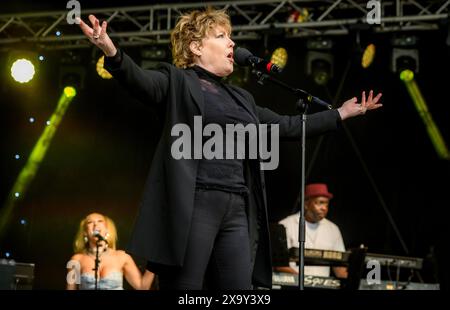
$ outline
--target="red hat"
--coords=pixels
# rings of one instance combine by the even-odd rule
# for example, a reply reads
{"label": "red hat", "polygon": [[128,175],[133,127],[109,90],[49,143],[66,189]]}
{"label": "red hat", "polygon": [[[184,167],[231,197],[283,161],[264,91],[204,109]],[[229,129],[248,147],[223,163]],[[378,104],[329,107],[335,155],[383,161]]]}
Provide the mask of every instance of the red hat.
{"label": "red hat", "polygon": [[322,183],[317,183],[313,184],[308,184],[305,189],[305,198],[315,197],[322,196],[326,197],[330,199],[333,198],[333,194],[329,192],[328,191],[327,185]]}

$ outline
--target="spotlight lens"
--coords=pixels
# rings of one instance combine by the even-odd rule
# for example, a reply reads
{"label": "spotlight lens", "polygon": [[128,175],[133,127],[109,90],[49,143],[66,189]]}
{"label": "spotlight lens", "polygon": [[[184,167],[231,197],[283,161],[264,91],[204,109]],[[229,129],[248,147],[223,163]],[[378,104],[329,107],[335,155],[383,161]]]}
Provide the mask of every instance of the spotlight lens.
{"label": "spotlight lens", "polygon": [[273,53],[271,57],[271,62],[277,65],[281,68],[285,68],[287,62],[288,56],[287,50],[285,48],[281,47],[278,47]]}
{"label": "spotlight lens", "polygon": [[65,96],[66,96],[70,98],[75,96],[76,94],[76,90],[75,88],[71,86],[68,86],[64,88],[64,92]]}
{"label": "spotlight lens", "polygon": [[403,81],[408,82],[414,79],[414,74],[411,70],[407,69],[405,70],[403,70],[400,74],[400,79]]}
{"label": "spotlight lens", "polygon": [[373,44],[369,44],[366,48],[364,52],[362,57],[361,64],[363,68],[368,68],[372,63],[374,59],[375,55],[375,45]]}
{"label": "spotlight lens", "polygon": [[33,64],[31,61],[22,58],[17,60],[12,64],[11,69],[11,75],[14,79],[16,81],[20,83],[26,83],[30,81],[33,77],[35,73],[35,69]]}
{"label": "spotlight lens", "polygon": [[98,60],[96,66],[96,70],[99,76],[103,78],[104,79],[110,79],[113,77],[104,67],[104,56],[101,56]]}
{"label": "spotlight lens", "polygon": [[315,82],[319,85],[326,85],[328,81],[328,74],[324,72],[318,72],[314,77]]}

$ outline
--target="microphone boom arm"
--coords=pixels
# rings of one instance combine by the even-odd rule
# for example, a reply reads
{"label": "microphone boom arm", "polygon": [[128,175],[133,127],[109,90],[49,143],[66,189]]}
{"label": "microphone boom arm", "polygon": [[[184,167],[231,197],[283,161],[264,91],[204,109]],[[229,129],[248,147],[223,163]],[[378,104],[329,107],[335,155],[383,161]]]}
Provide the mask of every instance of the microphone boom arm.
{"label": "microphone boom arm", "polygon": [[267,80],[289,91],[297,96],[301,99],[303,99],[306,104],[312,104],[314,103],[322,106],[328,109],[332,109],[331,105],[320,99],[299,88],[295,88],[277,79],[272,76],[261,71],[256,69],[251,70],[256,76],[258,80],[258,84],[263,85],[266,80]]}

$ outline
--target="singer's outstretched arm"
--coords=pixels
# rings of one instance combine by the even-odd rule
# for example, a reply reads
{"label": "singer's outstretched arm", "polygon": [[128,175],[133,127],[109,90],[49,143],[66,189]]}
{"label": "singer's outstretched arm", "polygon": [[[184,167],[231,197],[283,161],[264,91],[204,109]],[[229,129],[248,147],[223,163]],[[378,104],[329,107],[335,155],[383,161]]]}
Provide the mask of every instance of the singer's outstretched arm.
{"label": "singer's outstretched arm", "polygon": [[100,27],[100,21],[93,15],[89,15],[89,19],[91,23],[92,27],[87,24],[81,19],[77,20],[82,31],[92,44],[102,50],[105,55],[105,69],[111,73],[132,95],[142,102],[148,104],[153,104],[157,105],[163,103],[168,90],[168,79],[166,74],[164,74],[164,70],[159,71],[153,70],[145,70],[136,65],[134,61],[119,49],[117,49],[107,33],[107,23],[105,20]]}

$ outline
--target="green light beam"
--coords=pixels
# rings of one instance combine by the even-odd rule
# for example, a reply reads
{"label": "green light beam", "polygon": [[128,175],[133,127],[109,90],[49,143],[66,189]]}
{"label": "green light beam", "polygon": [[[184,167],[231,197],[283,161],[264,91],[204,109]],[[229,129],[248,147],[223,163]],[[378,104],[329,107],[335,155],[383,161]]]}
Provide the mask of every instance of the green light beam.
{"label": "green light beam", "polygon": [[69,86],[64,88],[56,108],[49,121],[50,122],[45,128],[39,139],[33,149],[25,165],[22,169],[13,186],[0,213],[0,237],[2,237],[8,225],[10,217],[16,203],[24,198],[27,188],[34,178],[43,159],[58,128],[69,105],[76,94],[75,88]]}
{"label": "green light beam", "polygon": [[439,130],[439,129],[435,123],[423,97],[418,86],[413,77],[413,73],[408,73],[409,70],[405,70],[400,74],[401,78],[405,85],[413,101],[415,106],[425,125],[429,136],[436,151],[438,155],[441,159],[450,160],[450,154],[445,142]]}

